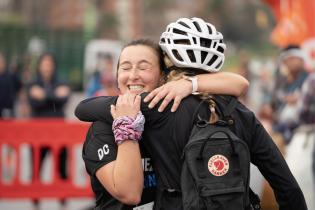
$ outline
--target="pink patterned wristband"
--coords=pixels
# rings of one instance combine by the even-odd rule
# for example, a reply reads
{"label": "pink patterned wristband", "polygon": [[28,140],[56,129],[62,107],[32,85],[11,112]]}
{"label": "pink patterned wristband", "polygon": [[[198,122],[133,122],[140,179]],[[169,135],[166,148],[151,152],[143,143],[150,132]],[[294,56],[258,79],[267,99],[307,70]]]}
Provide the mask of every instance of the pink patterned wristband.
{"label": "pink patterned wristband", "polygon": [[133,118],[127,116],[117,117],[119,118],[115,119],[112,125],[112,129],[115,137],[115,141],[118,145],[122,143],[126,140],[131,140],[138,141],[141,139],[141,135],[143,131],[144,127],[145,119],[142,113],[140,112],[139,112],[134,120]]}

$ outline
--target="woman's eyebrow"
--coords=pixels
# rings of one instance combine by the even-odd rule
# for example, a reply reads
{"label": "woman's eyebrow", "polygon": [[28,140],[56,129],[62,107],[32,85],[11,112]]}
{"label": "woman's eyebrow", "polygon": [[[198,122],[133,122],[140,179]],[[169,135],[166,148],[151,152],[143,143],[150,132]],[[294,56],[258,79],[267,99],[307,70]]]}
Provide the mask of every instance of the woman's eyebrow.
{"label": "woman's eyebrow", "polygon": [[[143,59],[139,61],[138,60],[137,64],[146,63],[150,65],[152,65],[152,63],[147,60]],[[120,65],[131,65],[133,64],[129,61],[124,61],[119,64]]]}
{"label": "woman's eyebrow", "polygon": [[120,65],[129,64],[131,65],[131,62],[129,61],[124,61],[120,63]]}
{"label": "woman's eyebrow", "polygon": [[144,60],[140,60],[138,63],[138,64],[142,63],[146,63],[152,65],[152,63],[147,60],[143,59]]}

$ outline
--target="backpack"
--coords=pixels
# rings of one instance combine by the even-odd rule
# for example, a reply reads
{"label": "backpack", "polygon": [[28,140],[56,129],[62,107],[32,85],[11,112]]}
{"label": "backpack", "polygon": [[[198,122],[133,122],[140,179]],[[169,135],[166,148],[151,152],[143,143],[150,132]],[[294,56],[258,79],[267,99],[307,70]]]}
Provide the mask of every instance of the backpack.
{"label": "backpack", "polygon": [[[260,201],[257,195],[252,192],[249,187],[250,159],[250,154],[246,142],[238,138],[229,127],[234,124],[234,120],[231,118],[231,114],[234,110],[237,104],[237,99],[232,96],[227,106],[222,108],[223,116],[214,124],[209,124],[208,120],[203,120],[198,114],[198,120],[194,125],[189,140],[184,149],[183,154],[183,165],[181,175],[181,185],[183,204],[183,210],[235,210],[260,209]],[[200,104],[196,111],[198,111]]]}

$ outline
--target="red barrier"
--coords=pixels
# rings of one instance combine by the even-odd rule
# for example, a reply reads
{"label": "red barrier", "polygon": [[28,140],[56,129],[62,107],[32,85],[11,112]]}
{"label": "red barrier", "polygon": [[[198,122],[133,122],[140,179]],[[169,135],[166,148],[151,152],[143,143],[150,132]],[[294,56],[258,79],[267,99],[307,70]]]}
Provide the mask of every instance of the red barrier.
{"label": "red barrier", "polygon": [[[51,120],[37,119],[35,120],[20,121],[10,120],[0,121],[0,198],[30,198],[34,199],[47,198],[55,198],[84,197],[90,197],[93,195],[88,177],[83,170],[80,176],[84,176],[85,181],[84,186],[79,185],[75,183],[75,178],[79,174],[74,174],[75,158],[74,148],[78,147],[82,147],[89,124],[77,122],[69,122],[62,120],[53,119]],[[52,174],[52,180],[48,183],[41,180],[39,175],[40,161],[40,149],[43,147],[49,147],[52,158],[53,167]],[[33,154],[32,162],[30,170],[32,171],[32,178],[26,183],[21,180],[21,175],[20,171],[21,165],[21,147],[25,144],[32,148]],[[68,150],[67,161],[67,179],[60,179],[58,171],[58,155],[60,151],[64,147]],[[14,166],[14,173],[10,182],[5,182],[4,177],[5,172],[4,166],[6,162]],[[11,153],[15,154],[15,158],[7,158],[5,162],[4,147],[8,148]]]}

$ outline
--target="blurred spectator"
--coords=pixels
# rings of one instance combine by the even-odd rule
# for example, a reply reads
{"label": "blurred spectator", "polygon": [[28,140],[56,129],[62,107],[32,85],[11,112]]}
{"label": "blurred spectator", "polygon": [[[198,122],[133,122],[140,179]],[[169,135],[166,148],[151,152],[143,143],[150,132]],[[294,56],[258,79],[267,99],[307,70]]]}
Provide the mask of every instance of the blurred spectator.
{"label": "blurred spectator", "polygon": [[304,83],[302,87],[301,95],[299,103],[299,115],[300,123],[309,125],[310,124],[315,125],[315,73],[311,73],[307,78]]}
{"label": "blurred spectator", "polygon": [[[59,81],[57,77],[57,63],[55,57],[49,53],[44,53],[39,59],[37,67],[37,77],[35,81],[29,86],[28,93],[30,104],[32,111],[32,116],[38,118],[64,118],[64,111],[63,109],[70,95],[70,88],[66,84]],[[61,148],[59,155],[58,167],[60,178],[65,179],[67,178],[66,162],[67,160],[67,152],[65,148]],[[40,152],[40,164],[42,165],[43,160],[48,152],[50,148],[43,147]],[[38,201],[34,199],[34,203],[38,208]],[[64,200],[60,201],[64,207]]]}
{"label": "blurred spectator", "polygon": [[[301,125],[310,125],[314,128],[312,128],[312,132],[314,132],[315,120],[315,72],[309,75],[303,85],[301,95],[301,99],[299,102],[299,113],[299,117]],[[313,147],[312,158],[312,165],[313,179],[315,179],[315,146]]]}
{"label": "blurred spectator", "polygon": [[247,96],[247,104],[255,113],[259,113],[261,108],[265,109],[266,104],[270,104],[273,87],[274,85],[273,81],[273,77],[274,71],[273,73],[274,66],[272,61],[270,60],[262,60],[252,59],[249,64],[250,74],[251,76],[249,80],[251,83]]}
{"label": "blurred spectator", "polygon": [[8,68],[7,69],[6,61],[4,56],[0,51],[0,118],[13,117],[15,116],[14,109],[14,104],[18,93],[21,87],[21,83],[18,77],[15,72],[10,72]]}
{"label": "blurred spectator", "polygon": [[37,70],[37,77],[35,81],[31,84],[28,91],[29,99],[32,111],[32,117],[64,117],[64,113],[63,109],[70,95],[70,88],[66,84],[59,81],[57,77],[57,65],[54,55],[47,53],[42,55],[39,59]]}
{"label": "blurred spectator", "polygon": [[299,46],[291,45],[282,50],[280,55],[280,59],[281,65],[276,80],[276,85],[272,102],[273,109],[276,113],[275,118],[274,130],[282,134],[287,144],[291,139],[293,130],[298,126],[298,107],[297,103],[299,98],[302,85],[307,76],[307,73],[304,68],[304,55],[302,51]]}
{"label": "blurred spectator", "polygon": [[97,68],[88,84],[87,91],[87,95],[88,97],[97,96],[105,96],[103,95],[111,96],[116,95],[118,94],[118,90],[116,84],[116,80],[113,74],[113,62],[114,64],[113,57],[109,54],[104,54],[102,53],[98,55],[98,59]]}

